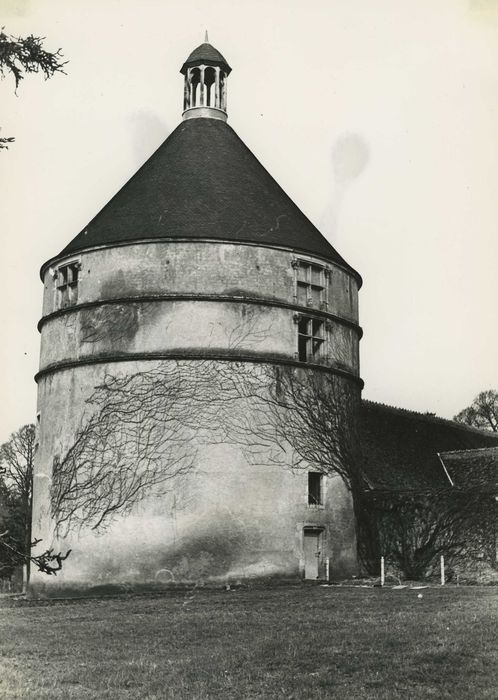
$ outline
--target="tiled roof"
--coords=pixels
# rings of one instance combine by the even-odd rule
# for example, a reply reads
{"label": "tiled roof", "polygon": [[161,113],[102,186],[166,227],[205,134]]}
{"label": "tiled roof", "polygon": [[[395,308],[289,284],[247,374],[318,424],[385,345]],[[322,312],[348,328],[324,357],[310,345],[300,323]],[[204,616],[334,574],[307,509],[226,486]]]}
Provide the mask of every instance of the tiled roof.
{"label": "tiled roof", "polygon": [[482,489],[488,493],[497,491],[498,485],[498,443],[497,446],[466,450],[442,452],[441,456],[451,482],[457,487]]}
{"label": "tiled roof", "polygon": [[459,450],[476,450],[476,448],[491,447],[498,449],[498,434],[491,433],[475,429],[456,422],[439,418],[430,414],[422,414],[363,400],[361,412],[361,446],[364,472],[373,488],[399,490],[422,489],[448,485],[448,480],[437,453]]}
{"label": "tiled roof", "polygon": [[302,252],[317,255],[340,264],[359,277],[278,185],[229,125],[220,120],[202,118],[183,121],[158,149],[84,229],[59,254],[68,255],[93,246],[105,246],[148,239],[211,239],[289,248]]}

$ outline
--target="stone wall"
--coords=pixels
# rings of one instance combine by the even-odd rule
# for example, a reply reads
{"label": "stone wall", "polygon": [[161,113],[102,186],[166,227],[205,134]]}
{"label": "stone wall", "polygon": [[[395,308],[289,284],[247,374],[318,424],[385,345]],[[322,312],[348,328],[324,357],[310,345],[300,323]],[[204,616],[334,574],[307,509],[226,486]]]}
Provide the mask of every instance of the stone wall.
{"label": "stone wall", "polygon": [[[350,495],[339,476],[323,476],[323,503],[312,507],[308,502],[308,468],[293,469],[282,447],[245,445],[223,435],[223,426],[208,424],[214,408],[207,389],[200,383],[181,443],[181,470],[174,466],[177,446],[173,432],[170,448],[161,444],[152,474],[170,473],[170,479],[147,482],[127,504],[118,505],[119,481],[115,481],[116,459],[126,466],[142,464],[143,450],[126,444],[127,458],[117,457],[116,438],[95,461],[104,464],[109,456],[109,474],[87,488],[95,503],[112,484],[111,511],[102,523],[70,517],[57,529],[53,503],[54,483],[60,484],[61,465],[87,462],[80,475],[92,468],[91,449],[106,442],[95,419],[101,409],[105,382],[140,382],[142,377],[168,376],[174,367],[192,367],[184,377],[223,373],[233,360],[243,360],[244,371],[255,371],[269,363],[298,365],[297,314],[311,315],[325,322],[327,351],[309,365],[310,371],[338,370],[339,381],[359,388],[357,305],[357,282],[349,273],[324,261],[270,248],[202,242],[181,243],[146,243],[85,252],[58,264],[78,262],[77,304],[63,307],[54,268],[46,270],[38,398],[39,438],[35,472],[33,535],[44,539],[39,548],[73,549],[57,579],[34,572],[31,582],[32,595],[56,595],[62,590],[85,590],[98,585],[151,585],[190,580],[230,580],[258,576],[298,577],[304,573],[304,528],[320,531],[320,577],[329,558],[331,576],[347,575],[356,569],[354,520]],[[298,305],[296,290],[296,259],[327,268],[326,302],[317,307]],[[260,410],[247,399],[241,411],[246,425],[257,425]],[[155,434],[164,419],[167,431],[167,399],[153,410],[160,411],[151,433]],[[71,495],[81,499],[82,487],[73,473]],[[91,425],[91,439],[81,437]],[[221,387],[213,404],[224,394]]]}

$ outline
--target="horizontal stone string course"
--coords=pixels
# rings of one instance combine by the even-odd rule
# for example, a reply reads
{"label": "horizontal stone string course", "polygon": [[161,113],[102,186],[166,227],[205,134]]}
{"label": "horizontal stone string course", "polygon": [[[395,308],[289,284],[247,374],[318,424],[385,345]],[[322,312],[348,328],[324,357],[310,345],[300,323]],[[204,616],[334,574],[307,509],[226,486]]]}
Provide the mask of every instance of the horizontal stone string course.
{"label": "horizontal stone string course", "polygon": [[363,330],[359,324],[347,318],[325,311],[278,300],[240,296],[233,296],[214,294],[159,294],[155,295],[130,296],[94,301],[73,305],[50,313],[40,319],[37,326],[39,331],[50,320],[67,314],[74,313],[82,309],[96,307],[108,304],[141,303],[146,303],[166,301],[199,301],[256,304],[260,306],[267,306],[291,309],[300,312],[304,312],[335,321],[356,331],[360,340],[363,335]]}
{"label": "horizontal stone string course", "polygon": [[296,360],[261,355],[257,356],[247,356],[232,354],[212,354],[208,352],[198,353],[190,353],[186,351],[181,352],[161,353],[143,353],[117,354],[89,357],[74,361],[62,361],[43,368],[33,377],[37,383],[45,376],[65,370],[87,365],[117,362],[133,362],[143,360],[155,361],[160,360],[190,360],[195,361],[212,360],[224,362],[241,362],[259,364],[267,364],[297,367],[306,370],[312,370],[344,377],[354,382],[363,389],[364,383],[360,377],[339,368],[310,363],[304,364]]}

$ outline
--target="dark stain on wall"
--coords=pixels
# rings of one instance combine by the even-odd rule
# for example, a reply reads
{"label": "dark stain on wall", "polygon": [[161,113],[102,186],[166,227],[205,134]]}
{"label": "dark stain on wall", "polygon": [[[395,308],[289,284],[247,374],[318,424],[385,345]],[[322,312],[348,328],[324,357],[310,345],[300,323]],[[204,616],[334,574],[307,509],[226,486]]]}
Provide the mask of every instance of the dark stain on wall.
{"label": "dark stain on wall", "polygon": [[112,304],[81,310],[80,339],[82,343],[96,343],[104,340],[113,343],[124,340],[131,341],[135,336],[139,327],[139,310],[137,304]]}
{"label": "dark stain on wall", "polygon": [[106,300],[118,297],[122,297],[124,293],[128,294],[133,293],[138,293],[139,291],[133,284],[133,278],[130,279],[130,276],[126,276],[122,270],[119,270],[114,273],[102,284],[100,296],[102,300]]}
{"label": "dark stain on wall", "polygon": [[80,310],[80,342],[90,344],[104,341],[114,349],[126,350],[126,346],[119,348],[119,343],[125,341],[125,345],[132,342],[143,323],[152,323],[155,316],[161,313],[161,306],[153,303],[129,302],[120,304],[114,303],[106,304],[98,307],[84,308]]}
{"label": "dark stain on wall", "polygon": [[240,562],[242,551],[247,559],[248,551],[258,548],[261,544],[261,533],[233,521],[209,525],[200,535],[182,538],[159,558],[160,567],[171,571],[176,580],[196,580],[206,577],[224,575]]}

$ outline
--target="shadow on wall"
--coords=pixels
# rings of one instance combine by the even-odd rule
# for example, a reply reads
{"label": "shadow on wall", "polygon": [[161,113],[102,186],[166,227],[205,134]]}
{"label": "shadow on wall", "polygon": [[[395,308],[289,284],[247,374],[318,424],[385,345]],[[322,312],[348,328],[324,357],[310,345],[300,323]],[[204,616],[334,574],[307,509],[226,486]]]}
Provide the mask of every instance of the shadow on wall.
{"label": "shadow on wall", "polygon": [[140,552],[130,553],[126,557],[119,551],[94,556],[90,564],[93,571],[91,575],[94,585],[131,584],[161,584],[247,578],[281,575],[295,575],[298,571],[298,563],[292,552],[264,551],[260,530],[248,530],[233,521],[198,528],[204,534],[181,537],[176,543],[166,546],[155,545],[142,547]]}
{"label": "shadow on wall", "polygon": [[[157,557],[153,557],[150,561],[159,563],[158,569],[168,569],[171,573],[171,580],[178,581],[196,581],[208,578],[226,576],[227,572],[239,564],[242,557],[246,560],[252,550],[258,550],[261,545],[261,535],[259,531],[246,528],[232,520],[209,525],[207,528],[200,527],[202,534],[197,535],[192,534],[180,539]],[[153,571],[149,565],[147,574],[147,578],[164,579],[157,570]]]}

